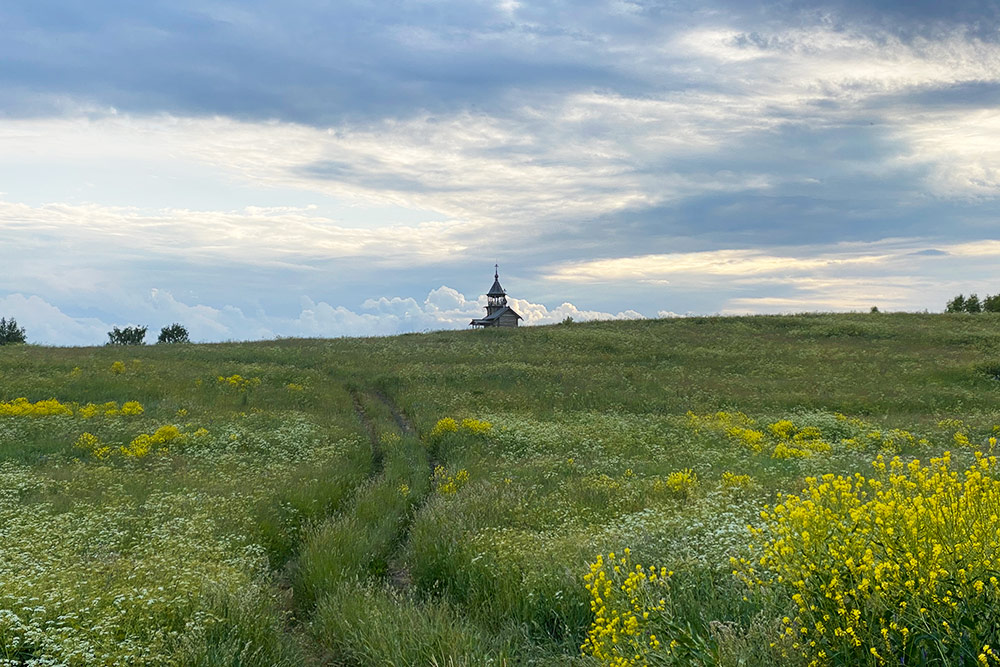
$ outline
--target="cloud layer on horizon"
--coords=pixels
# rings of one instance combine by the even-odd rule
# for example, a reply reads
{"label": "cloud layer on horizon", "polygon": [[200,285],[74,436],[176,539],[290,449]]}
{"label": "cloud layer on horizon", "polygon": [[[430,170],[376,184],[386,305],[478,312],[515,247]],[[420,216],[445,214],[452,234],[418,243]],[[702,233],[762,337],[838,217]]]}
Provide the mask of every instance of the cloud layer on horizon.
{"label": "cloud layer on horizon", "polygon": [[[467,328],[472,317],[482,317],[485,298],[470,300],[458,291],[446,286],[429,291],[423,302],[412,298],[383,297],[367,299],[357,311],[300,297],[297,313],[289,316],[278,316],[262,312],[249,313],[232,306],[214,307],[184,303],[168,292],[154,289],[131,306],[130,313],[137,319],[126,321],[105,321],[98,317],[72,316],[37,295],[12,294],[0,299],[0,311],[17,320],[18,325],[26,329],[28,342],[36,344],[70,346],[92,346],[105,344],[112,326],[148,326],[146,343],[155,342],[160,327],[176,322],[184,324],[194,342],[234,341],[298,337],[382,336],[402,333]],[[560,323],[568,317],[579,322],[595,320],[638,319],[643,316],[635,311],[612,313],[582,310],[567,301],[553,309],[521,299],[511,299],[510,304],[522,315],[524,326]]]}

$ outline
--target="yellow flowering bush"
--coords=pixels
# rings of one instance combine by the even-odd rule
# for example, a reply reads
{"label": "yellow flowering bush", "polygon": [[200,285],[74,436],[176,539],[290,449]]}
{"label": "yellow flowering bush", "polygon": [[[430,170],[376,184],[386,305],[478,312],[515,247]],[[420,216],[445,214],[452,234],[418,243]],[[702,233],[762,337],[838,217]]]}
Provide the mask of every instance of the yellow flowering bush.
{"label": "yellow flowering bush", "polygon": [[186,436],[175,425],[166,425],[158,428],[154,433],[137,435],[127,446],[120,446],[120,452],[128,458],[142,458],[154,451],[160,453],[167,453],[168,449],[167,444],[173,441],[183,441]]}
{"label": "yellow flowering bush", "polygon": [[286,390],[293,392],[302,392],[305,388],[303,384],[295,383],[290,382],[285,385]]}
{"label": "yellow flowering bush", "polygon": [[0,417],[19,417],[26,416],[35,417],[65,415],[73,415],[72,405],[62,403],[55,399],[44,400],[33,403],[22,397],[9,402],[0,402]]}
{"label": "yellow flowering bush", "polygon": [[466,485],[469,479],[469,472],[465,469],[460,469],[454,475],[450,474],[444,466],[439,465],[434,468],[433,480],[435,484],[437,492],[443,495],[453,495]]}
{"label": "yellow flowering bush", "polygon": [[437,421],[429,434],[430,439],[436,439],[448,434],[461,432],[477,436],[482,436],[488,434],[492,429],[492,424],[488,421],[469,418],[462,419],[461,422],[448,416]]}
{"label": "yellow flowering bush", "polygon": [[84,419],[88,419],[99,416],[116,416],[120,414],[119,405],[115,402],[108,402],[101,404],[97,404],[89,403],[79,408],[78,415]]}
{"label": "yellow flowering bush", "polygon": [[22,417],[75,416],[87,419],[97,416],[142,415],[144,411],[142,405],[136,401],[128,401],[119,408],[116,402],[112,401],[101,404],[88,403],[82,406],[76,403],[63,403],[56,399],[48,399],[33,403],[22,397],[9,402],[0,402],[0,417]]}
{"label": "yellow flowering bush", "polygon": [[120,361],[114,361],[110,368],[110,372],[115,375],[120,375],[126,372],[126,366],[124,362]]}
{"label": "yellow flowering bush", "polygon": [[774,435],[783,439],[790,439],[797,431],[793,422],[789,420],[780,420],[777,422],[773,423],[768,426],[768,430]]}
{"label": "yellow flowering bush", "polygon": [[467,418],[462,420],[461,425],[461,430],[477,436],[485,435],[491,431],[492,425],[489,421]]}
{"label": "yellow flowering bush", "polygon": [[85,419],[89,419],[95,417],[100,413],[104,414],[99,409],[97,405],[90,403],[80,407],[78,411],[79,416]]}
{"label": "yellow flowering bush", "polygon": [[458,431],[458,422],[454,419],[450,417],[446,417],[437,421],[437,422],[430,432],[430,437],[434,438],[442,436],[448,433],[454,433]]}
{"label": "yellow flowering bush", "polygon": [[93,455],[96,459],[105,459],[111,454],[111,446],[101,443],[98,437],[88,432],[84,432],[77,439],[74,444],[75,447],[82,449]]}
{"label": "yellow flowering bush", "polygon": [[753,477],[747,474],[738,474],[726,471],[721,476],[721,488],[728,491],[742,491],[751,490],[758,487]]}
{"label": "yellow flowering bush", "polygon": [[230,376],[225,376],[219,375],[216,379],[218,385],[230,390],[234,390],[238,392],[246,392],[255,387],[259,386],[261,382],[260,377],[253,377],[247,378],[238,374],[234,374]]}
{"label": "yellow flowering bush", "polygon": [[123,415],[141,415],[144,411],[142,405],[136,401],[128,401],[123,404],[119,412]]}
{"label": "yellow flowering bush", "polygon": [[684,499],[690,497],[697,486],[697,476],[689,467],[683,470],[670,472],[665,479],[657,481],[654,485],[654,491],[662,491],[657,486],[662,484],[662,490],[665,490],[671,496]]}
{"label": "yellow flowering bush", "polygon": [[[818,427],[810,425],[800,425],[789,419],[782,419],[762,426],[756,420],[741,412],[719,412],[703,416],[687,412],[687,426],[696,432],[708,431],[723,434],[732,442],[755,453],[768,453],[773,459],[800,459],[831,452],[835,442],[847,449],[866,449],[894,453],[920,446],[928,446],[929,442],[901,429],[877,430],[862,420],[835,413],[833,423],[839,426],[834,430],[847,430],[853,437],[840,437],[831,442]],[[968,440],[962,443],[956,434],[956,443],[968,445]]]}
{"label": "yellow flowering bush", "polygon": [[614,667],[628,667],[646,665],[652,662],[661,664],[671,658],[682,661],[697,651],[693,638],[677,624],[671,616],[671,578],[674,573],[662,567],[648,566],[633,562],[630,550],[626,548],[622,554],[611,553],[597,556],[584,578],[586,588],[590,595],[590,606],[593,619],[585,640],[580,648],[583,655],[593,657],[599,664]]}
{"label": "yellow flowering bush", "polygon": [[756,453],[762,452],[765,436],[764,432],[755,428],[757,422],[742,412],[731,412],[721,411],[701,417],[689,411],[686,414],[689,427],[696,432],[707,431],[725,434],[730,440]]}
{"label": "yellow flowering bush", "polygon": [[885,431],[873,430],[866,434],[866,438],[872,447],[887,453],[898,453],[905,447],[911,447],[915,445],[927,445],[930,443],[925,439],[919,439],[911,433],[902,429],[890,429]]}
{"label": "yellow flowering bush", "polygon": [[755,557],[734,560],[735,571],[752,588],[789,604],[789,615],[783,619],[784,633],[791,647],[813,664],[926,664],[927,656],[933,656],[936,664],[1000,664],[988,647],[997,643],[996,609],[1000,603],[1000,473],[996,457],[976,453],[974,463],[962,472],[953,470],[949,452],[929,462],[875,459],[873,475],[808,477],[802,494],[779,496],[779,503],[761,513],[762,525],[751,528]]}

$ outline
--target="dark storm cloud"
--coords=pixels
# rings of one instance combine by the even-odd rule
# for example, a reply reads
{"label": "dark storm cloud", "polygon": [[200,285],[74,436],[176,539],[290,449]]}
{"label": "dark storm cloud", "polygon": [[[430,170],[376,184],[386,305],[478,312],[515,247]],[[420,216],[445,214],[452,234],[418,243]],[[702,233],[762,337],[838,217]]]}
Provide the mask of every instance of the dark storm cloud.
{"label": "dark storm cloud", "polygon": [[[750,3],[739,0],[720,0],[714,5],[743,22],[764,24],[778,22],[785,25],[804,25],[820,20],[835,27],[861,26],[906,38],[923,36],[957,28],[981,38],[993,40],[1000,39],[997,31],[1000,26],[1000,5],[993,0],[959,0],[943,2],[939,0],[778,0],[762,3]],[[653,2],[648,6],[657,7],[665,4],[675,10],[676,4]]]}
{"label": "dark storm cloud", "polygon": [[693,86],[711,89],[714,81],[673,66],[671,58],[655,55],[669,35],[698,24],[725,20],[748,31],[737,42],[762,48],[782,48],[780,39],[764,34],[769,26],[832,20],[902,33],[919,31],[928,26],[961,26],[995,39],[1000,13],[996,2],[814,2],[791,0],[782,3],[690,2],[611,4],[599,2],[526,3],[511,14],[487,2],[309,2],[298,0],[285,3],[97,0],[87,3],[64,0],[40,3],[21,0],[0,6],[0,85],[4,90],[0,110],[9,115],[49,113],[70,99],[135,112],[165,111],[180,114],[221,114],[242,118],[270,118],[322,125],[343,120],[487,106],[494,108],[573,91],[599,89],[633,96]]}
{"label": "dark storm cloud", "polygon": [[95,105],[142,112],[167,111],[182,114],[221,114],[246,118],[272,118],[318,124],[373,115],[405,115],[416,110],[445,110],[498,101],[511,91],[536,89],[549,94],[590,86],[612,87],[629,77],[614,73],[605,60],[587,53],[603,51],[589,30],[558,27],[564,9],[536,14],[541,24],[514,24],[495,8],[475,3],[332,3],[318,2],[260,3],[122,2],[99,0],[83,5],[75,2],[17,3],[0,8],[0,84],[8,91],[0,105],[7,114],[48,113],[53,103],[71,95]]}

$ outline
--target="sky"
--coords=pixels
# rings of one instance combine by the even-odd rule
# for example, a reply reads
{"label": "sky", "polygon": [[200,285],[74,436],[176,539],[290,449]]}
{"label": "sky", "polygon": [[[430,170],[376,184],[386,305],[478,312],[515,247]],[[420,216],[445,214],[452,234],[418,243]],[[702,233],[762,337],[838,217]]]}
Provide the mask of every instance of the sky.
{"label": "sky", "polygon": [[481,315],[495,267],[525,325],[596,319],[819,311],[940,311],[955,293],[1000,293],[1000,5],[994,0],[777,0],[595,0],[534,2],[510,0],[228,0],[10,0],[0,5],[0,311],[26,328],[30,343],[100,346],[112,326],[146,325],[152,343],[159,328],[178,321],[199,341],[374,335],[464,327]]}

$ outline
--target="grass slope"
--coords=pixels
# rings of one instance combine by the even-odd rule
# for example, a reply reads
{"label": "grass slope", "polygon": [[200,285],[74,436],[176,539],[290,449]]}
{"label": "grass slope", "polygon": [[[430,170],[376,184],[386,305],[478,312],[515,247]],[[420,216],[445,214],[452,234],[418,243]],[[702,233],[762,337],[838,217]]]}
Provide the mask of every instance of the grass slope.
{"label": "grass slope", "polygon": [[[879,453],[922,459],[954,449],[956,464],[969,463],[1000,423],[1000,317],[985,315],[872,314],[680,319],[576,324],[521,329],[448,332],[368,339],[288,340],[237,344],[61,349],[20,345],[0,350],[0,460],[0,659],[12,664],[392,665],[567,664],[782,664],[810,657],[781,637],[789,600],[750,595],[729,564],[752,540],[746,529],[780,493],[797,493],[814,474],[868,472]],[[672,570],[662,604],[604,596],[596,606],[583,576],[628,546],[628,565]],[[601,608],[624,624],[639,609],[638,630],[600,648]],[[833,663],[856,664],[855,657],[829,654]],[[141,415],[122,409],[131,400],[142,404]]]}

